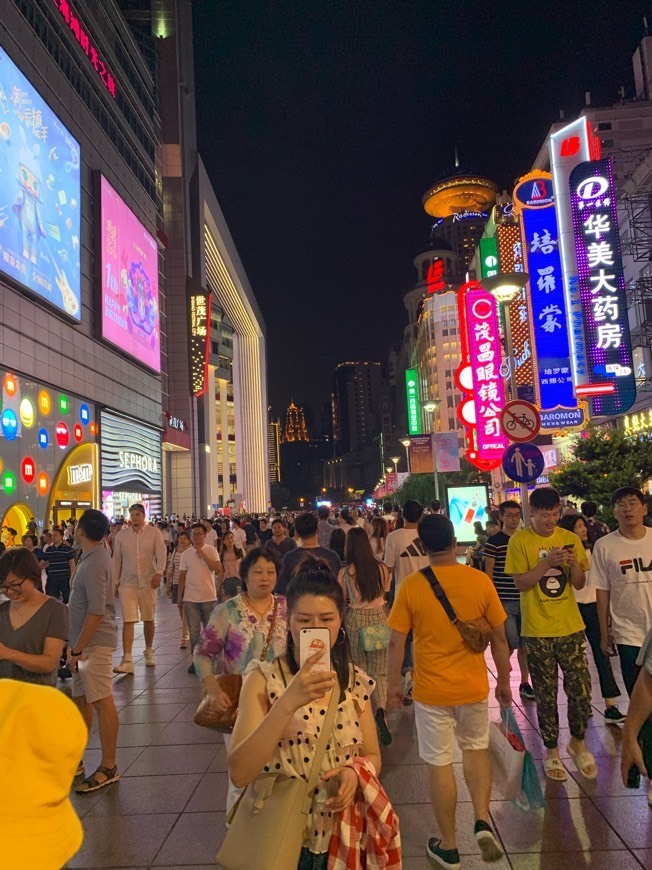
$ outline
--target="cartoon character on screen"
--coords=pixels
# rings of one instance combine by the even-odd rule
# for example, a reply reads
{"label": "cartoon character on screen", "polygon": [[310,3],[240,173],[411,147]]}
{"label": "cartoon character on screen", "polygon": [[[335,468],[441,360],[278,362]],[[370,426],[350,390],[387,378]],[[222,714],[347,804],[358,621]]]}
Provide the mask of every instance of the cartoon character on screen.
{"label": "cartoon character on screen", "polygon": [[153,332],[155,325],[155,303],[150,280],[141,263],[132,263],[129,273],[128,305],[133,323],[149,336]]}
{"label": "cartoon character on screen", "polygon": [[20,188],[13,209],[17,216],[22,229],[23,257],[30,259],[32,263],[37,263],[37,258],[36,250],[39,239],[45,235],[40,213],[41,198],[40,193],[41,189],[40,166],[38,161],[40,146],[36,143],[31,150],[28,146],[24,131],[21,126],[20,131],[21,140],[23,144],[20,150],[18,176],[17,180]]}

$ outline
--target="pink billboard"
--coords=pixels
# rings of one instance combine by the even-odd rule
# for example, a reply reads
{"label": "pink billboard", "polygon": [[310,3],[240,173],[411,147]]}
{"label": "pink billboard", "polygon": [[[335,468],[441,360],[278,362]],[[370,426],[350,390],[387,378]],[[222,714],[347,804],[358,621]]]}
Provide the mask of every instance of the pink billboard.
{"label": "pink billboard", "polygon": [[157,372],[161,370],[160,345],[158,267],[158,254],[156,241],[103,176],[101,176],[101,259],[102,337],[140,362]]}

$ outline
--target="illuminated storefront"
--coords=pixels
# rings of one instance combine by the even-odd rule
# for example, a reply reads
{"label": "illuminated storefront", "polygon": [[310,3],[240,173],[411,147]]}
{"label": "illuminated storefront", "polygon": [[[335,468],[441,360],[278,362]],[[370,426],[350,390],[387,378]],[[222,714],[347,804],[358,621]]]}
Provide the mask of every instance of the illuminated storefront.
{"label": "illuminated storefront", "polygon": [[101,486],[101,508],[108,517],[127,516],[129,506],[134,503],[143,503],[148,520],[162,514],[161,432],[132,419],[102,410],[100,417]]}
{"label": "illuminated storefront", "polygon": [[2,400],[0,413],[0,524],[23,534],[30,519],[34,518],[40,526],[78,515],[84,508],[98,505],[95,405],[83,399],[1,368]]}

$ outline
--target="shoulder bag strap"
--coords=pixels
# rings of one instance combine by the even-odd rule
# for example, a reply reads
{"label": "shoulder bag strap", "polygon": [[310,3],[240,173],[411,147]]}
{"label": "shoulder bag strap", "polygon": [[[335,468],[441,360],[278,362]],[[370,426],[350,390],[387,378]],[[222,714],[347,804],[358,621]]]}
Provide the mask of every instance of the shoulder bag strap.
{"label": "shoulder bag strap", "polygon": [[326,746],[331,736],[331,733],[339,701],[340,691],[339,681],[333,687],[329,704],[316,747],[310,771],[307,782],[306,795],[306,800],[304,804],[304,811],[308,813],[313,797],[313,791],[320,776],[321,768],[321,764]]}
{"label": "shoulder bag strap", "polygon": [[272,616],[266,640],[260,656],[259,661],[265,661],[270,644],[272,635],[275,625],[278,607],[278,598],[274,595],[274,602]]}
{"label": "shoulder bag strap", "polygon": [[344,577],[346,585],[349,601],[351,605],[353,602],[353,597],[351,587],[350,577],[348,567],[347,567],[345,571]]}
{"label": "shoulder bag strap", "polygon": [[458,618],[449,600],[440,583],[436,577],[432,569],[429,565],[421,571],[431,586],[436,597],[442,606],[448,617],[452,623],[456,623]]}

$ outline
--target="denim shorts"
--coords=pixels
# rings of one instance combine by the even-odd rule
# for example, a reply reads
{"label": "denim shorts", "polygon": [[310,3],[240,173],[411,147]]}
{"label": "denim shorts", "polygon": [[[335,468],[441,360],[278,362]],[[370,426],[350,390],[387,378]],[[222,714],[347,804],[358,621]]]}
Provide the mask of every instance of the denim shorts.
{"label": "denim shorts", "polygon": [[507,615],[505,626],[505,631],[509,648],[511,652],[524,646],[521,635],[521,611],[520,600],[515,601],[501,601]]}

